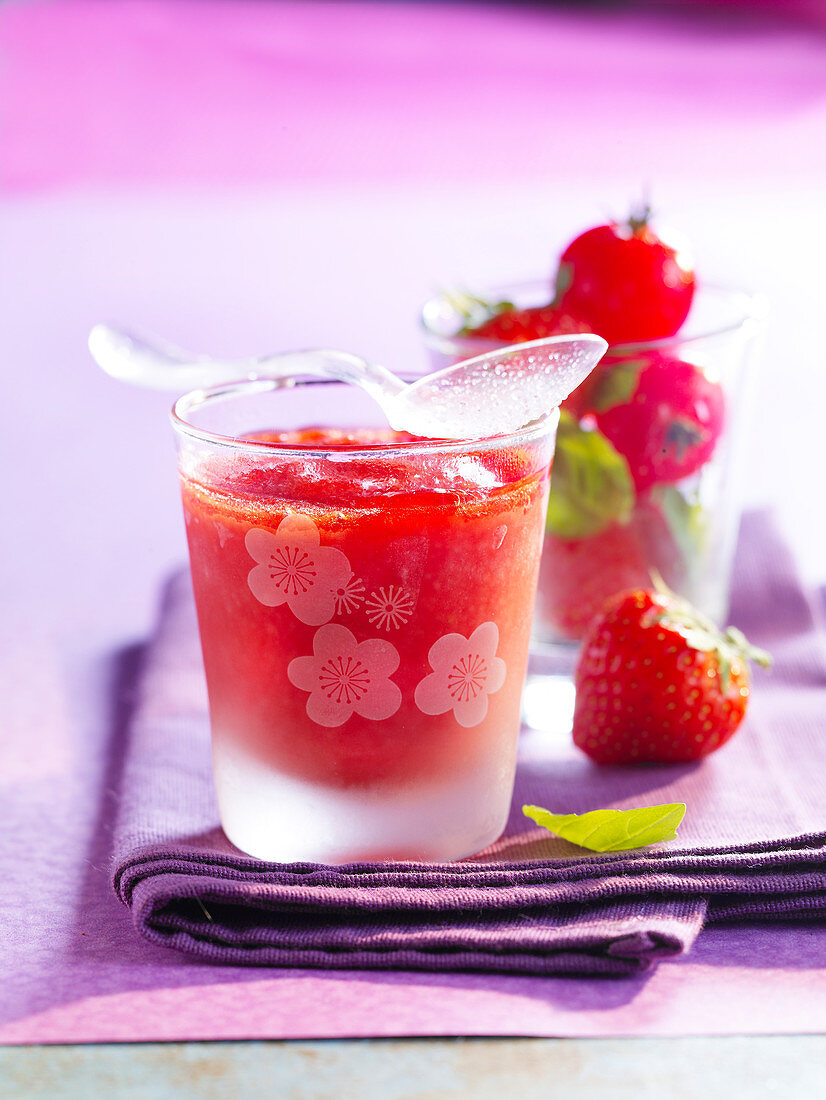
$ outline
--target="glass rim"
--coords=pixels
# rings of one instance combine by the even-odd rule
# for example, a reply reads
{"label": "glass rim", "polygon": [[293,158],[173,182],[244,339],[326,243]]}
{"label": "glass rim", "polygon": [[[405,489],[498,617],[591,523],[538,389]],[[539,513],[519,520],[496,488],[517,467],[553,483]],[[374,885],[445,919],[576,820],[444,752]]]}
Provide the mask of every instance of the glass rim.
{"label": "glass rim", "polygon": [[546,436],[555,429],[559,418],[559,407],[553,409],[544,417],[514,431],[491,436],[473,436],[466,439],[430,439],[418,438],[407,441],[379,442],[370,444],[337,446],[333,445],[297,446],[291,443],[248,439],[224,434],[195,426],[186,417],[210,404],[246,394],[269,393],[279,390],[310,386],[348,386],[352,384],[336,379],[297,376],[293,378],[248,378],[229,383],[189,391],[176,399],[169,413],[172,426],[179,435],[208,444],[230,448],[240,453],[297,458],[309,455],[334,457],[334,461],[358,460],[379,454],[390,457],[426,453],[461,453],[475,447],[486,446],[492,449],[529,444]]}
{"label": "glass rim", "polygon": [[[626,356],[673,347],[677,344],[690,345],[716,337],[727,335],[746,328],[749,324],[763,322],[767,311],[767,300],[762,293],[721,284],[702,282],[697,285],[697,294],[707,292],[740,304],[736,319],[703,331],[682,335],[678,332],[671,336],[651,340],[610,344],[605,353],[606,360],[617,356]],[[427,314],[428,308],[443,299],[443,292],[433,295],[424,302],[419,313],[419,326],[423,330],[429,346],[441,351],[456,350],[458,345],[464,343],[491,349],[503,346],[496,341],[485,337],[475,337],[471,334],[444,335],[437,332],[428,323]],[[511,281],[488,288],[488,292],[493,296],[543,287],[550,288],[547,280],[535,279]]]}

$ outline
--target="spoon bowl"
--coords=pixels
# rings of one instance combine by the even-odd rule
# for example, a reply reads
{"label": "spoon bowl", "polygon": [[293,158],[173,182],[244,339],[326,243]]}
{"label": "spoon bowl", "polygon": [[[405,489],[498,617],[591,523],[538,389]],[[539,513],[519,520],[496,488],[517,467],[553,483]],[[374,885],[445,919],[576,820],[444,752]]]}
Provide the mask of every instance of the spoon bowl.
{"label": "spoon bowl", "polygon": [[560,404],[590,373],[609,345],[600,337],[590,333],[574,336],[556,336],[503,348],[463,361],[421,378],[404,388],[383,407],[392,427],[415,434],[449,438],[484,437],[511,432],[546,415]]}

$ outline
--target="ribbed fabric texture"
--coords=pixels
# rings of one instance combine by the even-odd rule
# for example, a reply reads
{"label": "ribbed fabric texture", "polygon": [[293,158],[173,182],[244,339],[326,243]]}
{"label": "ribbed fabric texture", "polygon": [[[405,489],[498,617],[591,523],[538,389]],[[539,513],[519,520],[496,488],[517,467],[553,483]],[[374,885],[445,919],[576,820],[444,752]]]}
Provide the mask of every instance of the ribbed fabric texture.
{"label": "ribbed fabric texture", "polygon": [[[802,589],[786,550],[765,516],[753,514],[744,521],[735,568],[732,621],[775,655],[774,670],[757,674],[747,722],[731,743],[698,766],[597,769],[571,745],[543,746],[528,738],[519,764],[511,819],[502,839],[478,857],[452,864],[394,863],[335,866],[265,864],[237,852],[221,833],[212,784],[206,699],[189,581],[182,573],[171,580],[164,597],[157,633],[149,648],[123,772],[114,857],[114,888],[147,939],[217,962],[296,966],[446,970],[475,969],[537,974],[622,975],[645,970],[658,960],[686,953],[705,923],[822,919],[826,913],[826,843],[823,777],[826,773],[826,648],[816,606]],[[563,812],[684,800],[689,808],[678,842],[634,852],[590,856],[536,828],[519,811],[525,801]]]}

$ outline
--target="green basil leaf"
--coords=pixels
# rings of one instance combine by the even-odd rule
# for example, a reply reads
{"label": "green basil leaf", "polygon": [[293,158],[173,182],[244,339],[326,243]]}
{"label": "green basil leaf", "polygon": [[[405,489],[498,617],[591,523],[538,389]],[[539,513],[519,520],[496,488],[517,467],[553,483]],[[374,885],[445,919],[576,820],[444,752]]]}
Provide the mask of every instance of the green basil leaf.
{"label": "green basil leaf", "polygon": [[569,262],[562,262],[559,266],[555,282],[554,303],[559,303],[573,282],[574,272],[573,264]]}
{"label": "green basil leaf", "polygon": [[672,486],[656,486],[652,493],[653,499],[659,504],[672,536],[682,552],[685,559],[690,562],[702,556],[706,551],[709,535],[708,527],[709,520],[698,498],[696,491],[689,493]]}
{"label": "green basil leaf", "polygon": [[635,393],[640,373],[645,366],[645,362],[638,360],[627,360],[614,365],[602,364],[598,380],[592,398],[592,404],[595,412],[604,412],[616,406],[628,403]]}
{"label": "green basil leaf", "polygon": [[687,806],[683,803],[672,803],[627,810],[610,809],[593,811],[582,814],[555,814],[538,806],[526,805],[522,807],[524,815],[556,835],[572,843],[597,852],[619,851],[637,848],[674,839],[677,828],[684,818]]}
{"label": "green basil leaf", "polygon": [[598,533],[615,522],[625,523],[629,520],[635,499],[634,487],[627,461],[597,429],[583,429],[573,416],[563,411],[560,418],[552,470],[546,529],[550,533],[565,539],[585,538]]}

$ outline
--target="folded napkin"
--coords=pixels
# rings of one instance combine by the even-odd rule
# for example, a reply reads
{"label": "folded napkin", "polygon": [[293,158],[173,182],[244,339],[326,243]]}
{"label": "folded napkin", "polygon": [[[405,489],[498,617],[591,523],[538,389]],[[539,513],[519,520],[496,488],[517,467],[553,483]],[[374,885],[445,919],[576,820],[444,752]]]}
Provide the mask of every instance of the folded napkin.
{"label": "folded napkin", "polygon": [[[501,841],[472,859],[448,864],[388,863],[333,866],[265,863],[237,852],[220,830],[212,780],[205,689],[188,575],[179,573],[167,585],[155,638],[149,647],[127,745],[114,850],[114,887],[147,939],[217,962],[341,968],[480,969],[538,974],[621,975],[644,970],[657,960],[687,952],[705,923],[824,918],[826,910],[826,817],[821,791],[826,770],[826,647],[814,604],[802,589],[789,556],[765,515],[752,515],[743,523],[735,570],[732,620],[776,657],[773,671],[758,674],[746,723],[733,741],[700,765],[598,769],[573,747],[531,734],[523,739],[511,819]],[[538,828],[520,814],[525,801],[562,813],[684,800],[689,808],[677,842],[633,852],[589,855]]]}

